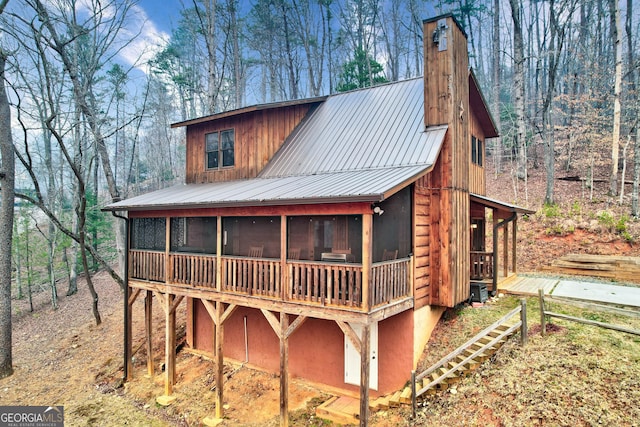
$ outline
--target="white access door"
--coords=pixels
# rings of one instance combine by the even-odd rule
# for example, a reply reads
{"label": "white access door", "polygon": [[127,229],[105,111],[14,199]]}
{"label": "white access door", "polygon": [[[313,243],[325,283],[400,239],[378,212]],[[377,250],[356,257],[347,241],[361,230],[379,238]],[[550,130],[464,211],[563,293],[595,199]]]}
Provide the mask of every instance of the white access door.
{"label": "white access door", "polygon": [[[345,383],[360,386],[361,370],[361,360],[359,352],[355,348],[349,339],[345,334],[344,338],[345,348]],[[374,390],[377,390],[378,386],[378,322],[370,324],[370,372],[369,376],[370,382],[369,387]],[[363,324],[349,323],[352,328],[361,339],[362,336]]]}

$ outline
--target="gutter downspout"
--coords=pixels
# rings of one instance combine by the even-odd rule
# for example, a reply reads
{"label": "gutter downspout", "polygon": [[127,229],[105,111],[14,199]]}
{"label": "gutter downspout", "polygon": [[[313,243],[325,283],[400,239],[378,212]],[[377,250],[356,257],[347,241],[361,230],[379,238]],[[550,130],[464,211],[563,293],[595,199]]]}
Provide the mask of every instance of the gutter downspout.
{"label": "gutter downspout", "polygon": [[498,232],[499,228],[503,227],[517,218],[517,212],[514,212],[511,217],[507,218],[497,224],[493,228],[493,269],[492,290],[492,294],[495,295],[497,288],[498,264],[498,257],[496,256],[498,252]]}
{"label": "gutter downspout", "polygon": [[119,215],[114,211],[112,211],[112,216],[125,220],[125,247],[124,270],[124,291],[123,304],[124,310],[123,347],[123,382],[127,381],[129,377],[129,362],[131,359],[131,354],[129,354],[129,347],[128,343],[131,342],[130,329],[128,326],[131,319],[131,314],[129,311],[129,303],[128,305],[130,289],[128,285],[128,271],[129,267],[128,263],[129,253],[129,220],[126,216]]}

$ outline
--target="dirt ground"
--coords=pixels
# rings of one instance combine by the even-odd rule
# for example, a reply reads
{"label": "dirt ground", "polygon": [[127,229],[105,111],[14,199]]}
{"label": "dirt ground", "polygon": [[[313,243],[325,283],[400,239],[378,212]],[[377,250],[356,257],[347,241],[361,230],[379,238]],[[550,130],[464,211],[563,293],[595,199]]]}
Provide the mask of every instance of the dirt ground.
{"label": "dirt ground", "polygon": [[[79,294],[71,297],[60,296],[58,311],[47,306],[49,295],[39,294],[36,298],[37,309],[33,314],[29,312],[27,301],[14,301],[13,354],[15,373],[10,377],[0,381],[0,401],[2,405],[64,405],[66,426],[167,425],[186,426],[199,425],[202,418],[214,415],[215,390],[213,386],[214,364],[207,358],[182,351],[177,356],[177,383],[175,389],[176,402],[168,407],[157,406],[155,399],[164,393],[164,379],[162,369],[164,349],[164,323],[162,309],[156,304],[154,308],[154,346],[156,374],[152,379],[146,376],[146,356],[144,348],[139,349],[134,357],[134,380],[121,387],[123,338],[122,293],[116,284],[106,275],[101,273],[95,277],[95,285],[100,297],[102,324],[96,327],[90,308],[90,295],[81,284]],[[227,381],[225,385],[225,425],[278,425],[279,403],[279,377],[245,367],[230,364],[225,366]],[[316,405],[328,397],[316,389],[294,380],[290,384],[290,410],[306,409],[307,401]],[[142,298],[134,304],[134,351],[144,340],[143,305]],[[178,325],[184,317],[183,309],[178,315]]]}

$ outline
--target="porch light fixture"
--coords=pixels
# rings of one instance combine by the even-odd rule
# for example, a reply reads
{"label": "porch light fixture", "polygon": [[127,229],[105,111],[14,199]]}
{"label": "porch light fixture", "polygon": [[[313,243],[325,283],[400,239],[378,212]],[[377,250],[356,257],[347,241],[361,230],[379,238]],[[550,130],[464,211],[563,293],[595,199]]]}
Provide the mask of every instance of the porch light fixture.
{"label": "porch light fixture", "polygon": [[383,211],[379,206],[375,206],[377,207],[374,207],[373,212],[378,214],[380,216],[384,213],[384,209]]}

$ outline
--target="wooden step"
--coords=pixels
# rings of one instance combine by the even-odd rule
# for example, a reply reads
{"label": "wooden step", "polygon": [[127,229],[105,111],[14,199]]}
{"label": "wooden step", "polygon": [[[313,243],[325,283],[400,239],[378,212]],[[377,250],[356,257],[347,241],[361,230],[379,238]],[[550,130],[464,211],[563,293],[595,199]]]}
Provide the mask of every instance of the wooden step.
{"label": "wooden step", "polygon": [[387,396],[381,396],[376,399],[370,403],[370,410],[373,411],[385,410],[389,409],[389,397]]}
{"label": "wooden step", "polygon": [[389,399],[389,406],[392,407],[399,407],[401,403],[400,401],[400,397],[402,393],[402,391],[400,390],[391,395]]}
{"label": "wooden step", "polygon": [[400,403],[406,404],[410,404],[412,401],[411,396],[412,398],[412,394],[411,387],[405,387],[405,389],[401,391],[400,399]]}

